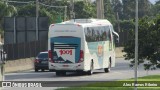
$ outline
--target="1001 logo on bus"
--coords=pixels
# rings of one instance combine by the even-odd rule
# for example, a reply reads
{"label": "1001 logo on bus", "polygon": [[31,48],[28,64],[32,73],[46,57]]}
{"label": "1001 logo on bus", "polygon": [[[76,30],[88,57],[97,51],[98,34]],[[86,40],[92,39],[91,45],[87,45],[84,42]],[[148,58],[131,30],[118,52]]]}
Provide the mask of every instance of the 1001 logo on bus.
{"label": "1001 logo on bus", "polygon": [[59,53],[60,51],[60,55],[67,54],[72,55],[72,50],[60,50]]}

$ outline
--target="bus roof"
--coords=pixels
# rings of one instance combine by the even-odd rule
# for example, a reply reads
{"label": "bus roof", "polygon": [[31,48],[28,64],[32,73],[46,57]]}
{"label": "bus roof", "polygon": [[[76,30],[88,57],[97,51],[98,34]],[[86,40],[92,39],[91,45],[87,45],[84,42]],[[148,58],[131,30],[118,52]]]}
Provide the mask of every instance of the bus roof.
{"label": "bus roof", "polygon": [[56,23],[62,25],[74,25],[74,24],[78,25],[76,24],[84,26],[90,24],[95,24],[99,25],[97,24],[106,25],[111,25],[111,23],[106,19],[71,19],[71,20],[60,23]]}

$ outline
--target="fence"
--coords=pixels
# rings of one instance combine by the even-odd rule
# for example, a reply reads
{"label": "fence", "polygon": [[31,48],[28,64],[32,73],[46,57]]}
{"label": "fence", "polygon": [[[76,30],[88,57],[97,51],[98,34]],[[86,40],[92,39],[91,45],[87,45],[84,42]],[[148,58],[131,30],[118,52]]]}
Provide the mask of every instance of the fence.
{"label": "fence", "polygon": [[44,41],[35,41],[23,43],[9,44],[4,45],[3,48],[4,50],[7,54],[7,60],[13,60],[23,58],[35,57],[38,53],[42,51],[46,51],[47,49],[48,44],[47,46],[48,41],[46,40],[42,40]]}
{"label": "fence", "polygon": [[132,38],[129,30],[125,30],[121,32],[119,32],[119,42],[117,46],[124,47],[124,46],[128,41],[129,40]]}
{"label": "fence", "polygon": [[6,53],[7,53],[7,60],[13,60],[23,58],[35,57],[38,53],[42,51],[46,51],[47,50],[48,30],[49,26],[48,17],[40,17],[37,19],[38,21],[37,26],[39,27],[36,27],[36,21],[36,17],[5,17],[4,20],[4,44],[3,48]]}
{"label": "fence", "polygon": [[48,17],[39,17],[38,20],[37,26],[39,27],[36,27],[36,17],[5,17],[4,20],[4,44],[21,43],[28,42],[32,42],[38,40],[47,40],[48,30],[49,26],[49,22]]}

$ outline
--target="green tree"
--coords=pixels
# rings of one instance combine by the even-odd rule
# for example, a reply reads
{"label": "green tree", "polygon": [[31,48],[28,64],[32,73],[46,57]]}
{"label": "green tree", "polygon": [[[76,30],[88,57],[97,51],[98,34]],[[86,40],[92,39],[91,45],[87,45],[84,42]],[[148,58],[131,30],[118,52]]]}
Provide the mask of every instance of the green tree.
{"label": "green tree", "polygon": [[9,5],[5,2],[0,2],[0,19],[1,19],[5,16],[11,17],[13,15],[17,12],[16,8],[14,6],[10,5]]}
{"label": "green tree", "polygon": [[29,4],[21,6],[18,7],[18,15],[16,16],[36,16],[36,6],[35,5],[31,3],[32,4]]}
{"label": "green tree", "polygon": [[2,22],[4,17],[10,17],[16,14],[17,13],[17,9],[13,6],[12,5],[8,5],[8,3],[0,0],[0,33],[4,32],[3,31],[2,28]]}
{"label": "green tree", "polygon": [[123,13],[123,6],[121,1],[119,0],[111,0],[111,5],[113,9],[114,13],[114,14],[117,18],[117,13],[119,15],[119,19],[122,19],[123,15],[122,17]]}
{"label": "green tree", "polygon": [[[30,16],[35,17],[36,15],[36,6],[32,3],[30,4],[28,4],[24,6],[19,6],[18,8],[18,12],[17,16],[28,16],[26,17]],[[49,18],[51,24],[52,22],[53,24],[53,22],[55,19],[55,13],[54,12],[50,12],[44,7],[40,7],[39,14],[40,17],[45,16]]]}
{"label": "green tree", "polygon": [[114,11],[113,10],[111,3],[111,0],[104,0],[104,17],[114,24],[115,24],[115,20],[116,20]]}
{"label": "green tree", "polygon": [[[135,0],[122,0],[123,6],[123,18],[126,19],[134,19],[135,17],[135,3],[136,5]],[[151,2],[150,4],[149,0],[138,0],[139,6],[139,18],[141,18],[145,16],[150,16],[151,14]]]}
{"label": "green tree", "polygon": [[139,12],[138,12],[139,14],[139,18],[141,18],[145,16],[151,16],[153,14],[151,12],[152,6],[151,2],[148,0],[140,0],[138,1],[139,5]]}
{"label": "green tree", "polygon": [[[138,39],[139,44],[138,47],[139,45],[138,57],[139,55],[138,64],[143,63],[144,63],[144,68],[147,69],[153,69],[160,68],[160,36],[159,38],[160,32],[160,15],[158,16],[153,20],[149,20],[151,19],[147,17],[145,17],[139,20],[139,41]],[[135,65],[134,64],[134,55],[135,49],[134,51],[135,45],[135,37],[134,37],[135,35],[134,30],[131,30],[130,33],[131,33],[131,37],[127,44],[126,44],[124,48],[124,52],[126,52],[126,55],[124,55],[126,60],[130,60],[131,62],[131,66]]]}
{"label": "green tree", "polygon": [[[62,6],[67,6],[67,19],[69,19],[70,15],[71,8],[70,7],[70,1],[68,0],[39,0],[40,4],[40,11],[39,11],[41,16],[48,16],[52,22],[56,22],[58,18],[61,18],[63,20],[65,13],[65,8],[63,7],[59,7]],[[90,3],[83,1],[77,1],[75,0],[74,5],[75,17],[78,18],[95,18],[96,16],[96,5],[94,3]],[[17,3],[18,4],[11,3],[14,4],[18,9],[18,16],[35,16],[36,11],[35,8],[36,10],[35,4],[33,1],[32,3],[25,5],[27,4],[21,5]],[[28,2],[27,0],[23,0],[24,2]],[[50,6],[58,6],[56,7],[48,7]],[[28,1],[32,1],[34,0],[30,0]],[[47,5],[49,6],[44,6]]]}
{"label": "green tree", "polygon": [[152,10],[153,16],[155,16],[160,13],[160,0],[156,2],[155,5],[152,5]]}
{"label": "green tree", "polygon": [[160,4],[160,0],[157,0],[156,3],[156,4]]}
{"label": "green tree", "polygon": [[123,18],[128,20],[129,19],[133,19],[135,14],[134,15],[135,7],[135,1],[133,0],[122,0],[123,6]]}
{"label": "green tree", "polygon": [[75,14],[75,18],[95,18],[96,16],[96,8],[94,4],[83,2],[85,1],[78,1],[76,2],[75,3],[74,8]]}

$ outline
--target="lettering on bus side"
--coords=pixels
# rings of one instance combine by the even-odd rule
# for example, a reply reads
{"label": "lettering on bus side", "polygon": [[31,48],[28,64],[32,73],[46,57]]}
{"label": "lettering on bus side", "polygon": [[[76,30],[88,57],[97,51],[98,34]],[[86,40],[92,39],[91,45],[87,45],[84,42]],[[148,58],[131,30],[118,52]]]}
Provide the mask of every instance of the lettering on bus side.
{"label": "lettering on bus side", "polygon": [[72,55],[72,50],[62,50],[62,49],[58,52],[60,52],[60,56],[61,55],[67,54]]}

